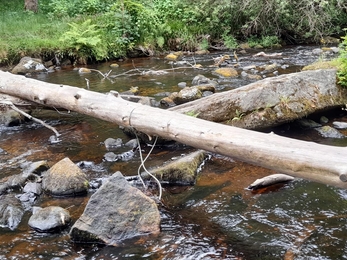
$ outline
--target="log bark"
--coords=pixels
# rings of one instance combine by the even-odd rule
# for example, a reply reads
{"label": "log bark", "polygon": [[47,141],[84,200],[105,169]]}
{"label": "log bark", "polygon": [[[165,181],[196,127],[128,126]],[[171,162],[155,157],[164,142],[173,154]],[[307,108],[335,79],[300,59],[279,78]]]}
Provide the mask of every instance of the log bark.
{"label": "log bark", "polygon": [[130,102],[121,98],[114,91],[107,94],[98,93],[71,86],[51,84],[0,71],[0,92],[35,102],[42,105],[53,107],[60,107],[118,124],[126,127],[130,127],[153,136],[159,136],[215,153],[225,155],[243,161],[297,177],[327,184],[342,188],[347,188],[347,182],[341,181],[339,177],[347,174],[347,148],[329,146],[282,137],[271,133],[267,134],[216,123],[174,112]]}
{"label": "log bark", "polygon": [[181,105],[168,109],[181,113],[198,113],[198,117],[209,121],[222,122],[238,127],[250,129],[260,129],[270,127],[292,121],[303,117],[315,112],[329,109],[340,106],[345,105],[347,101],[346,89],[338,87],[336,83],[336,70],[333,69],[329,70],[319,70],[305,71],[298,73],[287,74],[276,77],[264,79],[243,87],[219,93]]}

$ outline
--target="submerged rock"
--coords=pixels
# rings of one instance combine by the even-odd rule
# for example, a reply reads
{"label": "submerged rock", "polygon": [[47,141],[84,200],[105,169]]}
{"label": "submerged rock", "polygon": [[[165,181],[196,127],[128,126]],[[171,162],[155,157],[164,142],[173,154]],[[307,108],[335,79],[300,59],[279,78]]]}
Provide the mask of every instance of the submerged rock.
{"label": "submerged rock", "polygon": [[296,124],[303,128],[307,129],[321,127],[322,125],[318,123],[313,120],[305,118],[301,119],[300,119],[296,121]]}
{"label": "submerged rock", "polygon": [[104,144],[106,148],[107,149],[118,148],[122,146],[123,144],[123,140],[120,138],[114,139],[116,138],[107,138],[104,142]]}
{"label": "submerged rock", "polygon": [[54,196],[72,196],[79,195],[87,193],[88,187],[88,181],[85,175],[80,168],[76,165],[68,158],[65,158],[60,161],[54,165],[44,174],[42,184],[44,190],[48,192]]}
{"label": "submerged rock", "polygon": [[[187,155],[181,158],[174,161],[168,163],[161,167],[149,170],[149,172],[155,176],[159,181],[163,182],[167,182],[171,184],[178,184],[191,185],[195,183],[197,173],[199,167],[203,162],[206,158],[207,154],[204,150],[198,150]],[[145,171],[140,175],[142,175],[143,179],[150,179],[150,176]]]}
{"label": "submerged rock", "polygon": [[69,213],[67,210],[57,206],[48,206],[50,207],[42,208],[38,207],[34,207],[33,214],[30,218],[28,223],[30,227],[39,232],[54,232],[63,228],[67,226],[71,222],[71,218]]}
{"label": "submerged rock", "polygon": [[123,240],[152,233],[158,233],[160,230],[160,215],[156,203],[150,198],[145,195],[139,190],[131,186],[125,179],[120,172],[116,172],[104,182],[100,188],[92,195],[82,215],[73,226],[70,231],[70,237],[75,242],[98,242],[113,245],[117,245]]}
{"label": "submerged rock", "polygon": [[233,68],[225,67],[223,68],[219,68],[214,71],[217,74],[224,77],[237,77],[238,75],[238,71]]}
{"label": "submerged rock", "polygon": [[0,227],[4,227],[8,228],[12,230],[15,230],[21,221],[24,213],[24,210],[21,204],[16,197],[12,194],[7,194],[9,195],[4,195],[0,196]]}
{"label": "submerged rock", "polygon": [[327,138],[345,138],[345,135],[344,135],[334,128],[329,126],[322,126],[324,127],[315,128],[319,133],[322,137]]}

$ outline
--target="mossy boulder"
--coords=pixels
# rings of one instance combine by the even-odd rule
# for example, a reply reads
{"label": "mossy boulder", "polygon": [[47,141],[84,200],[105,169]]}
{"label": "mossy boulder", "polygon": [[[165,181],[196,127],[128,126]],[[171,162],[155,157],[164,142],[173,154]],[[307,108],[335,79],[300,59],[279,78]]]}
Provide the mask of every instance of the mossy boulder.
{"label": "mossy boulder", "polygon": [[[202,150],[198,150],[182,157],[174,161],[169,162],[162,166],[157,168],[151,169],[150,173],[157,177],[159,181],[168,183],[172,184],[176,184],[191,185],[195,183],[197,174],[199,167],[207,157],[207,153]],[[150,177],[147,172],[143,172],[142,175],[144,179],[149,179]]]}
{"label": "mossy boulder", "polygon": [[83,171],[68,158],[65,158],[60,161],[54,165],[45,173],[44,173],[42,182],[44,191],[54,196],[74,196],[79,195],[86,194],[89,186],[89,183]]}

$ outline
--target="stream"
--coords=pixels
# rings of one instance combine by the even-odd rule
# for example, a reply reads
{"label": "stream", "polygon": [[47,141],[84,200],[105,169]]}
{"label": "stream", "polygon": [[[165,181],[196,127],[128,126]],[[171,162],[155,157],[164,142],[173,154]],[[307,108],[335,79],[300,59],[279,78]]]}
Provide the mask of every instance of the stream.
{"label": "stream", "polygon": [[[347,259],[347,191],[326,185],[298,179],[286,184],[278,184],[258,192],[247,190],[248,186],[257,179],[275,172],[215,154],[202,167],[195,186],[164,186],[163,204],[160,208],[162,221],[160,234],[126,240],[117,247],[105,246],[94,244],[75,244],[70,241],[67,229],[55,234],[39,233],[31,229],[27,224],[32,212],[27,211],[17,229],[13,231],[0,227],[0,259],[155,259],[343,259]],[[120,170],[124,176],[135,176],[141,163],[138,153],[131,161],[106,162],[102,158],[107,151],[103,142],[109,137],[120,138],[125,142],[130,140],[117,125],[69,111],[37,109],[33,112],[34,116],[53,126],[62,134],[60,143],[50,144],[48,140],[52,132],[38,123],[28,122],[19,126],[0,128],[0,178],[21,173],[23,165],[40,160],[47,160],[50,166],[67,156],[75,163],[85,162],[83,169],[91,183]],[[80,74],[72,68],[66,68],[50,73],[32,75],[36,79],[52,83],[63,84],[85,88],[88,78],[90,90],[101,92],[113,90],[120,92],[126,91],[133,87],[138,87],[140,95],[154,97],[158,102],[161,97],[158,93],[179,91],[178,83],[185,82],[189,86],[194,76],[201,74],[219,82],[218,93],[252,83],[251,79],[240,77],[228,79],[219,77],[213,73],[213,58],[228,53],[217,52],[206,55],[198,56],[184,55],[183,61],[202,64],[202,69],[180,68],[161,57],[135,58],[116,62],[121,66],[113,69],[111,75],[117,75],[134,69],[134,75],[115,76],[112,80],[104,79],[98,73]],[[257,73],[265,78],[287,73],[298,72],[304,66],[322,58],[333,56],[333,54],[316,55],[312,52],[318,46],[295,46],[272,50],[257,50],[269,53],[283,53],[277,57],[252,56],[258,51],[254,50],[239,55],[240,68],[251,65],[261,66],[278,63],[277,72]],[[53,198],[44,194],[35,202],[35,206],[60,206],[69,210],[74,223],[82,213],[89,197],[96,190],[91,188],[87,196],[70,198]],[[180,143],[168,146],[156,146],[146,162],[146,169],[157,166],[195,150]],[[347,146],[346,139],[324,139],[312,130],[303,130],[290,124],[271,129],[280,135],[332,145]],[[344,110],[326,114],[330,123],[334,120],[347,121]],[[111,62],[87,66],[105,73],[109,71]],[[140,72],[151,70],[162,70],[178,68],[164,75],[155,75]],[[151,146],[143,146],[144,157],[149,151]],[[150,124],[151,115],[147,115]]]}

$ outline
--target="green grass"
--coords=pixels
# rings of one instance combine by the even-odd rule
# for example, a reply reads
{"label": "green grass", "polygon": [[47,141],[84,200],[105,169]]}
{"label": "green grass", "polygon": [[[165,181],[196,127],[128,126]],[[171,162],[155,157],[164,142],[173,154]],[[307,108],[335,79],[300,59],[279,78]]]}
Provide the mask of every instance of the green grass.
{"label": "green grass", "polygon": [[19,58],[26,55],[39,55],[46,52],[51,52],[62,48],[61,44],[58,40],[61,36],[68,28],[67,20],[59,20],[49,21],[46,15],[39,13],[35,14],[23,10],[23,1],[15,0],[0,8],[1,15],[0,18],[0,63],[11,64],[18,61]]}

